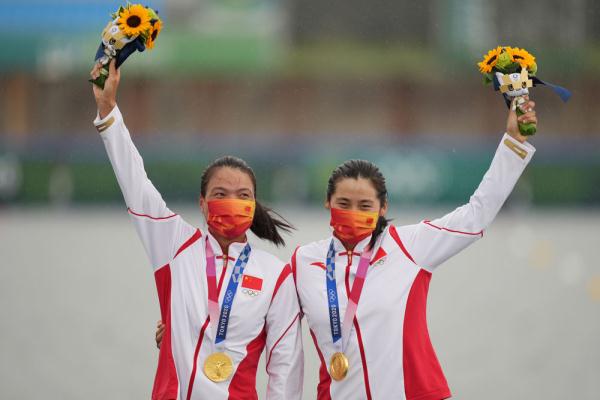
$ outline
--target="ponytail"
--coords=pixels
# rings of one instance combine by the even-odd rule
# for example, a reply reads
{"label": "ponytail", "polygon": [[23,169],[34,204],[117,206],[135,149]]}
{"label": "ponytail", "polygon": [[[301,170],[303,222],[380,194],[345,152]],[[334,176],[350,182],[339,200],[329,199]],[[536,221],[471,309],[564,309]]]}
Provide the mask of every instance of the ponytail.
{"label": "ponytail", "polygon": [[[285,245],[285,242],[278,230],[289,232],[295,228],[283,217],[271,209],[263,206],[256,200],[255,212],[253,222],[250,228],[253,233],[259,238],[268,240],[277,246]],[[247,174],[251,179],[256,199],[256,177],[251,167],[243,160],[239,158],[231,156],[224,156],[213,161],[204,171],[201,177],[201,182],[200,189],[202,197],[205,197],[209,181],[216,170],[223,167],[237,169]]]}
{"label": "ponytail", "polygon": [[388,225],[391,220],[389,220],[382,216],[379,216],[376,226],[372,234],[372,236],[368,246],[369,249],[373,249],[374,246],[376,242],[379,237],[383,232]]}
{"label": "ponytail", "polygon": [[250,229],[257,237],[267,240],[278,246],[286,245],[279,231],[282,230],[289,233],[291,230],[295,229],[289,222],[278,213],[256,201],[255,212],[253,222]]}

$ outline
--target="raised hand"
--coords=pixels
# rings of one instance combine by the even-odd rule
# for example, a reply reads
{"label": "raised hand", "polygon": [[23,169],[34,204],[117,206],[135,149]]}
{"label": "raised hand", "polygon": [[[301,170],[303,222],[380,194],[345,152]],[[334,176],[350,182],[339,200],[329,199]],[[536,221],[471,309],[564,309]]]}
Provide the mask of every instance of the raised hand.
{"label": "raised hand", "polygon": [[[116,105],[116,97],[120,79],[120,70],[115,67],[115,61],[114,59],[109,62],[109,74],[103,89],[92,83],[93,92],[97,105],[100,118],[106,117]],[[92,79],[96,79],[100,75],[102,66],[101,64],[96,64],[90,73]]]}
{"label": "raised hand", "polygon": [[[519,106],[516,104],[516,98],[512,101],[507,120],[507,133],[518,141],[522,143],[527,140],[527,136],[522,135],[519,129],[519,123],[525,124],[530,123],[537,125],[537,118],[535,110],[535,102],[531,101],[528,96],[525,96],[526,102]],[[525,113],[517,117],[516,107],[519,107]]]}

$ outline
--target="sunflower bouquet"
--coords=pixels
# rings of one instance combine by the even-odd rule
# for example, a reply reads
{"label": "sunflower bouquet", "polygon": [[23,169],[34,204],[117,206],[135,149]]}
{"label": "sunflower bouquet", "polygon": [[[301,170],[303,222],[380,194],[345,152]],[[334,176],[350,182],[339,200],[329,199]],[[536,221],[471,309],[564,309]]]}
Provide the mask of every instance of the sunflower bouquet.
{"label": "sunflower bouquet", "polygon": [[104,29],[102,33],[102,41],[96,53],[95,59],[96,63],[102,64],[101,72],[99,78],[89,80],[103,89],[109,73],[108,65],[113,58],[115,61],[117,69],[130,55],[136,51],[143,52],[146,48],[152,49],[159,34],[162,28],[162,22],[156,10],[139,4],[132,4],[128,3],[125,6],[121,6],[116,12],[111,14],[111,20]]}
{"label": "sunflower bouquet", "polygon": [[[519,106],[526,102],[525,97],[529,95],[529,88],[539,85],[547,86],[553,89],[561,98],[565,103],[571,97],[571,93],[565,88],[543,81],[536,76],[538,69],[535,57],[524,49],[510,47],[508,46],[498,46],[488,52],[478,64],[479,70],[484,75],[484,84],[493,84],[494,90],[501,92],[508,107],[512,104],[518,115],[522,115],[523,113]],[[536,133],[536,126],[533,124],[519,124],[519,130],[524,135],[532,135]]]}

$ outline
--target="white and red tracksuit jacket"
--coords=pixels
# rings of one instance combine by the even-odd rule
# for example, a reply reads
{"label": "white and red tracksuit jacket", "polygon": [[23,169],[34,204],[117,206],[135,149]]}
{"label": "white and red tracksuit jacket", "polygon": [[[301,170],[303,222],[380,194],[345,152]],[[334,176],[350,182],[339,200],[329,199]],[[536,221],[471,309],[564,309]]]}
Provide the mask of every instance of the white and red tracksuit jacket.
{"label": "white and red tracksuit jacket", "polygon": [[222,399],[256,399],[256,370],[260,355],[266,347],[266,366],[268,377],[267,399],[302,399],[303,359],[299,307],[290,267],[272,255],[253,246],[244,275],[249,277],[250,287],[245,287],[243,278],[234,300],[226,338],[226,352],[234,360],[234,372],[229,380],[219,383],[212,382],[202,373],[205,358],[214,352],[214,328],[209,322],[205,250],[206,236],[211,241],[217,260],[217,272],[220,304],[235,261],[246,243],[232,243],[225,258],[217,241],[209,234],[193,227],[171,211],[146,175],[142,159],[132,141],[119,110],[116,106],[109,115],[94,122],[101,135],[133,222],[154,270],[162,317],[166,327],[160,351],[152,398],[156,400],[183,399],[217,400]]}
{"label": "white and red tracksuit jacket", "polygon": [[[332,341],[326,293],[326,257],[332,237],[299,247],[291,259],[302,311],[307,321],[321,361],[318,399],[350,400],[355,399],[378,399],[438,400],[448,398],[451,394],[429,338],[426,316],[426,302],[431,275],[436,267],[483,236],[483,230],[492,222],[535,151],[531,145],[518,143],[508,135],[504,135],[488,171],[468,203],[441,218],[412,225],[387,228],[377,240],[346,352],[350,366],[347,377],[341,381],[332,380],[328,373],[330,359],[335,350]],[[344,316],[349,292],[355,276],[361,253],[371,238],[361,241],[352,252],[347,252],[340,241],[334,238],[336,253],[336,278],[340,310],[338,314]]]}

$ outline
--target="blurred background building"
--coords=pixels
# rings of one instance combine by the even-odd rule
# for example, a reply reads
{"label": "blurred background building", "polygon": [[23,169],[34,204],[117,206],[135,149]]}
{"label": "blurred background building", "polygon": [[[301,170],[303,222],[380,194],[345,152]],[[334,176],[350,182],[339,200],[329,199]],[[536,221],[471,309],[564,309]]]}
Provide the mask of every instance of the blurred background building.
{"label": "blurred background building", "polygon": [[[540,78],[571,88],[574,97],[566,105],[544,87],[532,90],[540,121],[537,135],[531,140],[538,150],[501,214],[481,241],[440,268],[432,282],[429,310],[431,334],[456,399],[600,399],[600,271],[598,245],[600,234],[600,119],[597,101],[600,85],[600,2],[591,0],[498,1],[472,0],[370,1],[348,0],[149,0],[145,3],[159,10],[165,25],[154,50],[134,55],[124,64],[118,102],[152,179],[169,205],[194,224],[203,224],[196,205],[201,171],[213,158],[230,153],[245,158],[258,173],[258,195],[298,226],[285,248],[271,249],[282,259],[288,259],[295,246],[328,234],[328,215],[321,207],[330,170],[348,158],[366,158],[378,164],[387,178],[394,223],[404,224],[435,217],[467,201],[486,171],[505,124],[507,110],[500,95],[484,85],[476,64],[486,52],[499,44],[526,48],[537,57]],[[154,325],[159,316],[154,284],[142,249],[126,216],[123,200],[99,137],[92,124],[96,110],[88,78],[102,30],[121,0],[0,0],[0,324],[0,385],[3,397],[30,399],[149,399],[155,366]],[[305,399],[315,399],[317,356],[306,333]],[[259,368],[259,393],[263,399],[266,376]]]}
{"label": "blurred background building", "polygon": [[[589,0],[528,2],[471,0],[383,1],[379,2],[295,0],[153,0],[152,5],[160,11],[166,25],[154,51],[135,55],[125,64],[119,102],[155,180],[169,200],[190,200],[198,191],[191,182],[212,157],[228,153],[245,156],[259,172],[262,196],[269,200],[308,203],[322,200],[324,178],[333,166],[350,156],[374,159],[389,173],[394,202],[453,202],[469,194],[489,160],[489,152],[503,128],[506,111],[499,95],[483,85],[475,64],[488,49],[500,44],[525,47],[537,56],[540,77],[565,85],[575,93],[571,102],[564,106],[547,88],[534,89],[541,123],[536,144],[546,149],[529,171],[521,192],[524,201],[536,204],[600,204],[600,115],[593,106],[600,86],[600,52],[599,3]],[[1,0],[3,45],[0,61],[0,202],[117,202],[121,198],[90,121],[94,116],[94,103],[86,79],[108,14],[121,3],[113,0],[25,0],[18,2]],[[289,186],[290,173],[305,184]]]}

